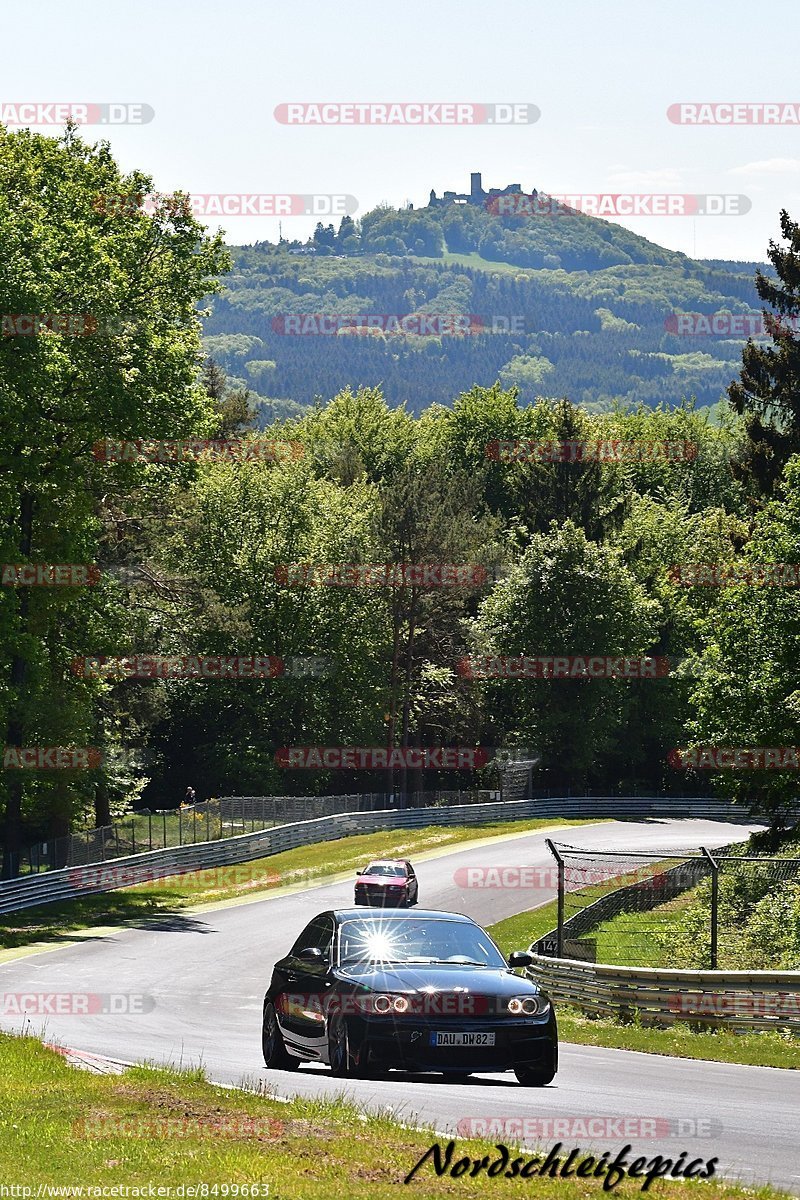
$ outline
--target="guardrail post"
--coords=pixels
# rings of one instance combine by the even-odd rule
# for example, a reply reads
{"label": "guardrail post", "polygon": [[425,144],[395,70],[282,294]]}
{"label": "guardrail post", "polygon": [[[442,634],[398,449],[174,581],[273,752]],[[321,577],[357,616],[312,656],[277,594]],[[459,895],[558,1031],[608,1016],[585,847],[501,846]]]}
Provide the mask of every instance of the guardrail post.
{"label": "guardrail post", "polygon": [[564,881],[565,877],[564,866],[564,861],[549,838],[545,838],[545,844],[557,861],[557,877],[558,887],[557,910],[557,934],[556,957],[563,958],[564,898]]}
{"label": "guardrail post", "polygon": [[167,846],[167,831],[166,814],[166,810],[162,810],[163,824],[163,834],[164,838],[163,843],[163,847],[166,848]]}
{"label": "guardrail post", "polygon": [[717,970],[718,960],[718,887],[719,866],[707,848],[702,846],[699,848],[711,865],[711,920],[710,943],[710,966],[712,970]]}
{"label": "guardrail post", "polygon": [[133,820],[131,823],[131,835],[132,849],[132,853],[136,853],[135,828],[135,823]]}
{"label": "guardrail post", "polygon": [[182,846],[182,806],[179,806],[178,812],[179,822],[179,846]]}
{"label": "guardrail post", "polygon": [[148,812],[148,840],[149,850],[153,850],[152,841],[152,812]]}

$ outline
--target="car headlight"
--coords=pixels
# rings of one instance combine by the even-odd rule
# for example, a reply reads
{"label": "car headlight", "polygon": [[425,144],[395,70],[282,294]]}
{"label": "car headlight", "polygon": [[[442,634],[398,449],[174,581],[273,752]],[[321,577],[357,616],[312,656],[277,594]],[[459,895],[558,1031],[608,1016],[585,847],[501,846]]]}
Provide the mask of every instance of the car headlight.
{"label": "car headlight", "polygon": [[548,1011],[550,1004],[549,1000],[540,995],[530,995],[522,997],[513,997],[507,1003],[507,1011],[513,1015],[526,1015],[530,1016],[541,1015]]}
{"label": "car headlight", "polygon": [[409,999],[404,995],[378,994],[370,997],[365,997],[362,1003],[365,1008],[380,1015],[401,1014],[408,1012],[410,1005]]}

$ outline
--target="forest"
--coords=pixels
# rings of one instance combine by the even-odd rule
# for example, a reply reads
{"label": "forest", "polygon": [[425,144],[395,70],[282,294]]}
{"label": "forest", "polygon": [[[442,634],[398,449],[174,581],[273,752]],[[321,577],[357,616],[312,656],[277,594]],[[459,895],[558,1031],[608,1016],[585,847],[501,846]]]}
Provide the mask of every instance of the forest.
{"label": "forest", "polygon": [[[588,410],[579,393],[548,397],[485,364],[476,339],[468,344],[491,383],[450,379],[446,401],[406,406],[354,368],[332,397],[272,413],[201,341],[219,315],[223,282],[236,257],[179,205],[124,217],[97,210],[95,195],[151,188],[147,176],[123,174],[108,153],[70,133],[61,140],[0,131],[7,193],[26,202],[0,205],[2,311],[92,313],[92,336],[41,335],[0,338],[2,563],[11,566],[0,588],[0,718],[4,722],[4,870],[25,844],[140,807],[175,806],[191,784],[200,799],[223,794],[288,795],[387,790],[386,770],[300,768],[289,747],[489,748],[488,763],[468,769],[411,766],[390,782],[403,790],[490,786],[495,754],[529,746],[540,756],[536,787],[710,792],[753,802],[777,820],[794,797],[796,773],[759,759],[748,770],[730,771],[696,749],[795,747],[799,716],[797,571],[764,571],[764,564],[800,564],[800,419],[798,342],[786,322],[743,348],[725,402],[712,411],[689,400]],[[731,276],[770,312],[800,316],[800,229],[784,212],[779,242],[769,246],[769,272]],[[656,659],[669,669],[598,675],[464,671],[464,660],[505,661],[521,657]],[[283,663],[283,668],[206,677],[131,673],[131,659],[220,657]],[[506,280],[476,272],[472,283],[513,306],[521,294],[546,298],[542,279]],[[394,269],[366,266],[365,294],[388,305]],[[84,748],[70,768],[26,753],[36,747]],[[639,288],[666,269],[690,284],[698,267],[649,263]],[[592,304],[593,274],[584,300],[565,288],[564,313]],[[419,348],[420,379],[435,380],[437,356]],[[535,334],[554,360],[559,319]],[[260,251],[241,254],[231,271],[255,270]],[[109,441],[137,446],[136,454],[108,453]],[[42,564],[75,564],[71,573],[38,571]],[[731,566],[712,575],[692,570],[692,564]],[[648,303],[639,297],[626,312],[640,319]],[[302,270],[321,271],[335,260],[324,256]],[[436,267],[423,266],[433,282],[449,288]],[[579,455],[552,453],[565,445],[585,447]],[[143,452],[156,443],[172,447],[161,456]],[[702,286],[726,271],[709,266]],[[201,315],[211,295],[215,316]]]}
{"label": "forest", "polygon": [[[358,221],[344,216],[338,230],[320,223],[312,239],[232,248],[234,264],[205,324],[205,346],[234,380],[263,398],[261,421],[333,395],[352,383],[381,387],[388,402],[418,415],[431,403],[448,405],[457,392],[496,381],[517,388],[522,402],[567,396],[589,411],[607,411],[619,403],[654,407],[693,399],[697,406],[714,406],[736,374],[746,336],[724,320],[711,331],[696,318],[702,314],[760,314],[754,280],[757,264],[696,261],[658,246],[622,227],[581,213],[535,217],[501,217],[472,206],[451,204],[422,210],[378,209]],[[315,336],[287,335],[288,319],[300,313],[333,318],[428,314],[472,317],[469,333],[403,334],[383,328],[342,328]],[[678,324],[679,314],[694,314],[694,322]]]}

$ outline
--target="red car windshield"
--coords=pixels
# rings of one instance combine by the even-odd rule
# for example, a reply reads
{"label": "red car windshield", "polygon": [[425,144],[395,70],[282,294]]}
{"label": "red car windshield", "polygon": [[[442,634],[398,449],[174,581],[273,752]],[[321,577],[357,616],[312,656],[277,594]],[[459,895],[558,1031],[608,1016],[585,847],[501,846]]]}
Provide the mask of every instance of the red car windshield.
{"label": "red car windshield", "polygon": [[405,877],[406,873],[404,866],[396,864],[378,863],[374,863],[367,867],[363,874],[372,876],[395,877]]}

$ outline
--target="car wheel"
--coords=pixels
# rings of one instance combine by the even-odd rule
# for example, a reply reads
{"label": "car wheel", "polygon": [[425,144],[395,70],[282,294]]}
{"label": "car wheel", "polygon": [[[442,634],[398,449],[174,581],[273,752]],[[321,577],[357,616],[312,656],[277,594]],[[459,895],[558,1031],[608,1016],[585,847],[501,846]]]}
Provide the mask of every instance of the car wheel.
{"label": "car wheel", "polygon": [[381,1068],[370,1061],[368,1049],[355,1050],[351,1041],[349,1028],[344,1018],[336,1014],[331,1020],[328,1033],[328,1054],[331,1073],[338,1078],[373,1078],[379,1076]]}
{"label": "car wheel", "polygon": [[343,1078],[351,1077],[354,1072],[347,1024],[341,1016],[337,1015],[331,1019],[328,1032],[328,1056],[331,1073],[336,1077]]}
{"label": "car wheel", "polygon": [[533,1087],[543,1087],[550,1083],[557,1073],[558,1061],[557,1047],[551,1045],[546,1052],[541,1063],[534,1065],[525,1065],[519,1064],[514,1067],[514,1072],[519,1083],[524,1086]]}
{"label": "car wheel", "polygon": [[262,1032],[262,1050],[265,1064],[269,1069],[294,1070],[299,1066],[299,1060],[287,1052],[279,1027],[274,1007],[271,1003],[266,1003],[264,1009]]}

